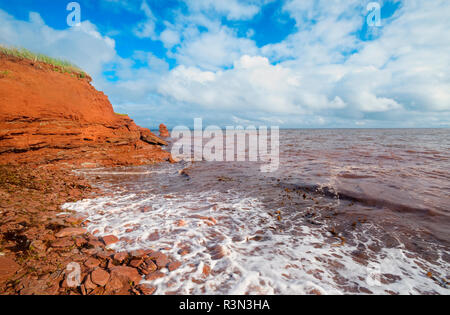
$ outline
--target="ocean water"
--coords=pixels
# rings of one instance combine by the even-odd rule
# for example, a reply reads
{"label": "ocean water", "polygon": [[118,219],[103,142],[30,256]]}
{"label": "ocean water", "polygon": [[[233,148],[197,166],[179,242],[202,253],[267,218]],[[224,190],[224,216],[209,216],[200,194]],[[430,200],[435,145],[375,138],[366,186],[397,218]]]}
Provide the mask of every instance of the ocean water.
{"label": "ocean water", "polygon": [[[395,130],[280,130],[280,168],[273,173],[260,173],[260,162],[182,162],[178,164],[109,169],[96,169],[83,172],[91,181],[108,192],[107,196],[64,205],[66,209],[78,211],[88,216],[88,230],[100,236],[114,234],[122,240],[111,248],[118,250],[151,249],[161,250],[184,264],[178,270],[168,273],[166,278],[150,282],[157,287],[158,294],[449,294],[450,261],[450,129]],[[210,274],[205,274],[203,269],[211,269]]]}

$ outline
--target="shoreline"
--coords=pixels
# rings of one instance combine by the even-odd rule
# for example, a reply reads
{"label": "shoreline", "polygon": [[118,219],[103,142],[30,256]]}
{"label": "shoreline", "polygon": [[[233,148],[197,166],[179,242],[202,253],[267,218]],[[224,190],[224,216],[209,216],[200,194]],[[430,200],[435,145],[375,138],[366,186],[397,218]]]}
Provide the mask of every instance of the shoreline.
{"label": "shoreline", "polygon": [[[38,168],[30,166],[8,166],[0,166],[0,215],[2,219],[0,226],[0,294],[41,295],[150,295],[157,291],[155,287],[138,284],[143,277],[147,279],[159,278],[163,276],[159,269],[168,268],[171,272],[180,266],[180,262],[172,261],[162,252],[138,250],[130,253],[117,253],[106,246],[119,241],[114,237],[97,237],[87,232],[85,219],[75,213],[70,214],[61,208],[65,203],[101,195],[101,191],[92,187],[81,175],[75,175],[68,170],[46,166]],[[81,286],[69,287],[66,281],[70,273],[66,266],[71,263],[78,263],[81,271]]]}

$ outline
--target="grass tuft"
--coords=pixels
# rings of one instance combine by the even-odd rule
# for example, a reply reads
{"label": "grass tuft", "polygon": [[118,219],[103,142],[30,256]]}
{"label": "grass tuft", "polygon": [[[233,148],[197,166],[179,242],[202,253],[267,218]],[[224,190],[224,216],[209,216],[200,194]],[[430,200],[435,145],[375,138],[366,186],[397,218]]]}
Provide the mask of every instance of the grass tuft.
{"label": "grass tuft", "polygon": [[6,70],[2,70],[4,71],[0,71],[0,78],[4,78],[9,76],[10,75],[10,71]]}
{"label": "grass tuft", "polygon": [[50,57],[43,54],[35,53],[23,48],[7,47],[0,45],[0,54],[3,54],[7,56],[15,57],[21,59],[27,59],[36,62],[42,62],[54,66],[54,71],[65,73],[74,73],[79,74],[81,78],[86,78],[87,74],[77,66],[66,60]]}

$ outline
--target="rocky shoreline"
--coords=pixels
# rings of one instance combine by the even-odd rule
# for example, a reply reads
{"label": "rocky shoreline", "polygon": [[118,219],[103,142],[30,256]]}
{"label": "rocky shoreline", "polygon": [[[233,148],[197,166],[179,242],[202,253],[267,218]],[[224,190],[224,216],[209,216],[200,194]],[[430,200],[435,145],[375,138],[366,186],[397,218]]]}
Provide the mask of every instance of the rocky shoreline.
{"label": "rocky shoreline", "polygon": [[[160,270],[166,268],[170,271],[177,269],[181,263],[172,260],[161,251],[140,250],[129,253],[111,251],[107,246],[119,240],[113,236],[97,237],[87,232],[84,227],[87,223],[84,218],[74,213],[63,212],[60,207],[64,203],[71,202],[84,198],[96,196],[102,193],[91,186],[81,177],[64,170],[51,167],[1,166],[0,171],[0,293],[27,295],[36,294],[91,295],[108,294],[129,295],[150,295],[156,291],[156,287],[138,284],[142,279],[153,280],[165,276]],[[67,280],[71,273],[67,267],[71,262],[80,265],[80,286],[70,287]]]}
{"label": "rocky shoreline", "polygon": [[[61,209],[62,204],[104,194],[75,173],[71,170],[85,168],[142,165],[173,161],[170,153],[162,148],[168,143],[147,129],[138,126],[127,115],[115,113],[107,96],[93,88],[90,76],[67,72],[57,66],[31,60],[0,54],[0,67],[6,74],[0,77],[0,173],[0,294],[18,294],[22,295],[41,294],[74,294],[78,295],[99,294],[153,294],[157,288],[138,284],[143,278],[154,279],[162,277],[161,269],[175,270],[180,264],[159,251],[137,251],[130,253],[118,253],[108,249],[108,245],[118,241],[113,235],[100,238],[86,232],[86,220],[75,213],[65,212]],[[67,266],[72,263],[79,268],[79,281],[74,285]],[[162,137],[170,137],[166,127],[161,124]]]}

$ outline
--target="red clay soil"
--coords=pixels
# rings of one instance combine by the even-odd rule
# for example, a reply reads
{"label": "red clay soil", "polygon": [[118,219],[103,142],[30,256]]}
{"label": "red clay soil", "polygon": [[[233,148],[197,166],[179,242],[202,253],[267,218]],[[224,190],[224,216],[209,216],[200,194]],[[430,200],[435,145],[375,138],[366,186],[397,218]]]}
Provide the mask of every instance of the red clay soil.
{"label": "red clay soil", "polygon": [[[129,117],[115,114],[112,106],[104,94],[95,90],[90,83],[91,79],[75,73],[65,73],[59,68],[44,64],[0,55],[0,294],[153,294],[157,288],[139,285],[140,279],[145,276],[152,277],[152,273],[159,274],[158,270],[167,267],[157,263],[163,254],[167,263],[177,263],[160,252],[115,253],[106,247],[117,240],[114,236],[102,238],[89,234],[84,228],[87,220],[72,213],[62,215],[60,206],[65,203],[102,194],[70,170],[87,167],[139,165],[172,160],[170,154],[161,147],[168,144],[148,130],[137,126]],[[80,268],[81,276],[79,285],[69,287],[67,265],[75,262]]]}
{"label": "red clay soil", "polygon": [[71,73],[62,73],[61,69],[45,64],[0,55],[0,164],[11,163],[26,163],[49,164],[62,163],[66,166],[78,168],[87,167],[147,164],[169,160],[171,155],[160,147],[167,143],[146,129],[139,127],[127,116],[116,114],[106,95],[96,90],[90,83],[90,78]]}

